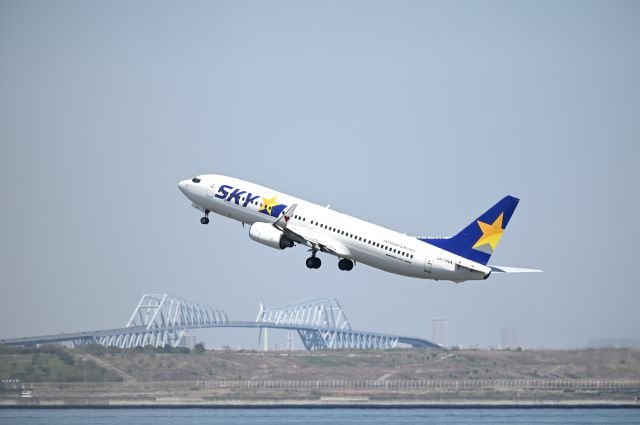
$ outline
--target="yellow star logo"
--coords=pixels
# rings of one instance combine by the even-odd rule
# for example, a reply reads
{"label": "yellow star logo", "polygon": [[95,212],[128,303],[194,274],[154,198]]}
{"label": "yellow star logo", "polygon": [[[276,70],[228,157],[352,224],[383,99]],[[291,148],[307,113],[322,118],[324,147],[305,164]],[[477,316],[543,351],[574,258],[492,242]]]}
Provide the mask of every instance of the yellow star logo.
{"label": "yellow star logo", "polygon": [[489,244],[492,250],[495,250],[504,232],[502,225],[503,219],[503,212],[498,217],[492,224],[484,223],[478,220],[477,222],[482,232],[482,236],[478,240],[473,247],[474,249],[483,245]]}
{"label": "yellow star logo", "polygon": [[272,212],[272,208],[280,204],[275,200],[277,196],[273,196],[275,197],[269,198],[262,197],[263,203],[263,208],[259,211],[261,212],[266,211],[270,216]]}

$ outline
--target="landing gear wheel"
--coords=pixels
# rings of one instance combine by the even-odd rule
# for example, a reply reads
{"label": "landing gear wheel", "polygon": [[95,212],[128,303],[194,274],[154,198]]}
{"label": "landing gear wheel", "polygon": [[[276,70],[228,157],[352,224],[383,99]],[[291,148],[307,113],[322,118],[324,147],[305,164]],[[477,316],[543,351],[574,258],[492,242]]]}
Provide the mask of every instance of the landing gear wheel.
{"label": "landing gear wheel", "polygon": [[321,260],[319,258],[315,257],[308,257],[306,261],[306,266],[310,269],[316,269],[320,268],[321,264]]}
{"label": "landing gear wheel", "polygon": [[338,264],[339,269],[345,271],[349,271],[353,269],[353,265],[354,265],[352,261],[348,259],[341,259]]}
{"label": "landing gear wheel", "polygon": [[208,217],[210,210],[206,209],[208,210],[205,210],[205,214],[204,217],[201,218],[200,221],[201,224],[205,225],[209,223],[209,219]]}

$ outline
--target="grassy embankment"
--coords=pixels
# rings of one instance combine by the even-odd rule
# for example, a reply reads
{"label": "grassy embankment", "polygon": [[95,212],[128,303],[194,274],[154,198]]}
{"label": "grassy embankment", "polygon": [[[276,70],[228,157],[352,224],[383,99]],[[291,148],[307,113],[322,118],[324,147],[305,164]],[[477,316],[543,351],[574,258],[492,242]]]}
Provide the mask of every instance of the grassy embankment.
{"label": "grassy embankment", "polygon": [[591,379],[640,380],[640,350],[625,349],[500,351],[478,350],[447,351],[424,349],[400,349],[383,351],[323,352],[300,352],[212,351],[163,348],[145,348],[123,350],[94,346],[73,350],[55,346],[47,346],[40,348],[9,348],[0,346],[0,379],[19,379],[25,382],[72,382],[137,381],[254,380],[420,380],[571,379]]}
{"label": "grassy embankment", "polygon": [[0,345],[0,380],[19,380],[26,383],[39,382],[78,382],[85,381],[89,382],[102,381],[122,381],[121,377],[89,360],[78,359],[73,355],[72,351],[59,346],[50,345],[37,348],[13,348]]}

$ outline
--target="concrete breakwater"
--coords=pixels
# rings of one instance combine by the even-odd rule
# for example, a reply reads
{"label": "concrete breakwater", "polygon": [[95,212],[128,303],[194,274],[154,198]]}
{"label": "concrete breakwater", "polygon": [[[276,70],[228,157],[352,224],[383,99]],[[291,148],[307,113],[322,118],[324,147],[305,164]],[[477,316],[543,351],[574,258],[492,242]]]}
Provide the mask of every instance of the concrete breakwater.
{"label": "concrete breakwater", "polygon": [[256,380],[224,380],[98,383],[39,383],[30,385],[27,395],[18,392],[10,393],[5,392],[0,399],[0,407],[61,407],[190,406],[429,406],[640,406],[640,380],[579,380],[572,380],[375,380]]}

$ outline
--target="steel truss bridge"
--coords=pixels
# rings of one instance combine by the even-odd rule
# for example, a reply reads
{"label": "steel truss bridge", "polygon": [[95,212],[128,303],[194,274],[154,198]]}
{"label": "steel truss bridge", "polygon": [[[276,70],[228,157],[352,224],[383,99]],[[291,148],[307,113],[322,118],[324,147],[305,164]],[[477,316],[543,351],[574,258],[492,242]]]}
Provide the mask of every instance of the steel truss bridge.
{"label": "steel truss bridge", "polygon": [[34,345],[52,343],[71,343],[76,347],[92,344],[98,344],[108,347],[128,348],[149,346],[158,347],[170,346],[178,347],[185,332],[191,329],[216,328],[256,328],[261,330],[267,328],[291,330],[297,332],[306,350],[345,349],[387,349],[396,347],[399,343],[418,347],[441,348],[438,344],[422,339],[381,333],[353,330],[337,299],[317,298],[300,301],[269,309],[261,308],[255,321],[231,321],[223,310],[194,303],[164,294],[144,294],[124,328],[20,338],[0,339],[0,343],[8,345]]}

